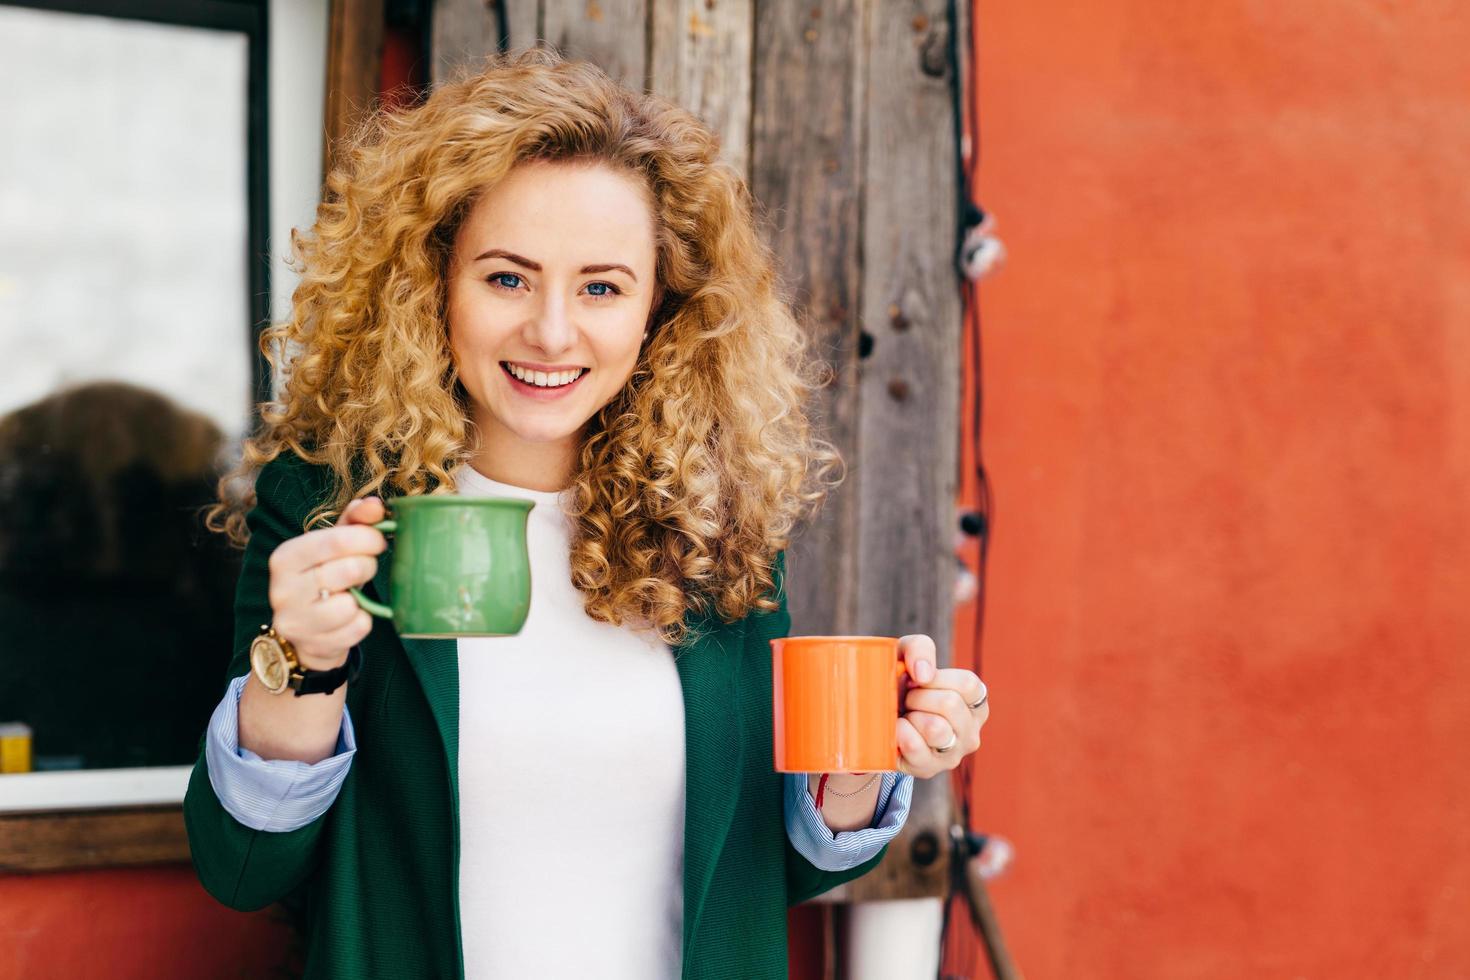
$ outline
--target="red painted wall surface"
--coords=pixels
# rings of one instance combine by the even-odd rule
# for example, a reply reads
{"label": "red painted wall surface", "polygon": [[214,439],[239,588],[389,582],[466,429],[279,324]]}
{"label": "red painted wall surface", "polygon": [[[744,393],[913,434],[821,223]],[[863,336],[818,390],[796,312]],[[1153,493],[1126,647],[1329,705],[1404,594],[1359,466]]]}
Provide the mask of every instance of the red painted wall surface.
{"label": "red painted wall surface", "polygon": [[272,971],[290,962],[291,938],[288,927],[273,912],[239,913],[221,905],[203,891],[190,865],[67,873],[0,876],[0,980],[37,980],[41,978],[107,978],[111,980],[157,980],[161,978],[256,978],[281,975]]}
{"label": "red painted wall surface", "polygon": [[1011,946],[1029,978],[1470,977],[1470,964],[1470,288],[1470,6],[1429,2],[1012,3],[985,0],[976,12],[982,147],[978,190],[1011,253],[1007,264],[982,286],[986,460],[996,494],[983,667],[994,703],[973,791],[977,825],[1015,840],[1019,861],[992,889]]}

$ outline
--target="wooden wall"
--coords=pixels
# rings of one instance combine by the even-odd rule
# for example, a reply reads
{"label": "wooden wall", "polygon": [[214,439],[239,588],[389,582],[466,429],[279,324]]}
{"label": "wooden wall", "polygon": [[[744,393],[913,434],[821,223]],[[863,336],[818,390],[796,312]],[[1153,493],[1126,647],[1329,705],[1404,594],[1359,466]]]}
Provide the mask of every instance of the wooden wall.
{"label": "wooden wall", "polygon": [[[794,633],[931,634],[946,662],[951,636],[954,512],[960,359],[960,308],[953,263],[957,198],[948,24],[943,0],[586,0],[436,0],[432,30],[434,79],[439,80],[493,50],[549,41],[568,55],[591,59],[625,84],[666,94],[697,114],[720,134],[725,159],[744,173],[767,215],[768,233],[782,258],[789,293],[834,374],[819,407],[829,435],[848,460],[848,478],[791,552],[790,601]],[[828,896],[832,900],[943,894],[947,856],[921,869],[909,861],[910,843],[924,833],[943,843],[951,812],[947,780],[920,781],[911,818],[881,869]]]}

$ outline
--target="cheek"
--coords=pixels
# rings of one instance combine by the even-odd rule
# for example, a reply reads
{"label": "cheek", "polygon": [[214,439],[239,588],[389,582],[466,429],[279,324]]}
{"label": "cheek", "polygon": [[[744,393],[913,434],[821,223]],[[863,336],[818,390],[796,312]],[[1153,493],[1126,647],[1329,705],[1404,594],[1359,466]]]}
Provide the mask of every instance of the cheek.
{"label": "cheek", "polygon": [[446,303],[447,334],[450,350],[460,368],[472,365],[486,352],[494,348],[499,341],[501,333],[493,317],[487,316],[486,311],[476,309],[471,305],[451,302]]}
{"label": "cheek", "polygon": [[467,342],[465,331],[451,323],[448,332],[448,343],[450,356],[457,375],[461,378],[473,375],[473,367],[477,359],[474,355],[473,347]]}
{"label": "cheek", "polygon": [[625,337],[614,343],[603,344],[595,353],[598,363],[605,367],[609,376],[609,381],[615,381],[619,386],[628,379],[636,365],[641,347],[642,329],[641,324],[630,343]]}
{"label": "cheek", "polygon": [[450,351],[457,360],[464,349],[467,318],[461,302],[455,289],[451,287],[447,293],[445,307],[446,329]]}

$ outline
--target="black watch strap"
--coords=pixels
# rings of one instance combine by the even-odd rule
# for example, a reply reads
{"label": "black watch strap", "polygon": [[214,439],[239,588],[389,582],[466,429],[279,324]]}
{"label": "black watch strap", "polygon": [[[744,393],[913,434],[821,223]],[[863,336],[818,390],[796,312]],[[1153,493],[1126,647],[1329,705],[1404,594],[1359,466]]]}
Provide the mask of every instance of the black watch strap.
{"label": "black watch strap", "polygon": [[325,670],[318,670],[299,668],[291,674],[289,685],[297,696],[322,693],[331,693],[343,684],[355,681],[360,671],[362,657],[360,646],[353,645],[345,662],[336,668]]}

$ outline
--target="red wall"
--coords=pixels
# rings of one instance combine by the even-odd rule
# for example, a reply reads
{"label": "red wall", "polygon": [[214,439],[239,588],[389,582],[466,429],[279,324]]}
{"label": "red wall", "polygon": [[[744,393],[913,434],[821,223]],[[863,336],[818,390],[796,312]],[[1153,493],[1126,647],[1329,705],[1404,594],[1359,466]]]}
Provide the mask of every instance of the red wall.
{"label": "red wall", "polygon": [[241,914],[215,902],[200,886],[191,865],[67,873],[0,876],[0,980],[97,977],[112,980],[152,980],[176,977],[266,977],[289,960],[291,938],[288,927],[271,912]]}
{"label": "red wall", "polygon": [[984,3],[977,11],[982,152],[978,191],[1010,250],[1009,262],[983,285],[985,458],[996,494],[983,660],[994,706],[973,790],[977,824],[1017,843],[1018,864],[991,888],[1013,952],[1030,978],[1470,977],[1470,656],[1470,33],[1470,6],[1337,0],[1312,3]]}

